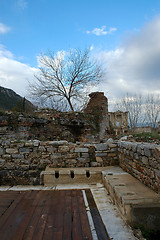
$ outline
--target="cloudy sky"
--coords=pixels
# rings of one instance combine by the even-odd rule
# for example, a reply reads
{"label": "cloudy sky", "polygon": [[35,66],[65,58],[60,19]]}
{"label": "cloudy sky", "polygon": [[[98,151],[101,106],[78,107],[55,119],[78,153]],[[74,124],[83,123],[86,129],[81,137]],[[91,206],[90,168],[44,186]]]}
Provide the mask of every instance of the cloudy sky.
{"label": "cloudy sky", "polygon": [[104,91],[106,96],[110,99],[118,98],[127,93],[140,93],[144,94],[153,93],[160,93],[160,0],[153,0],[88,0],[0,0],[0,86],[11,88],[19,94],[26,97],[28,81],[33,80],[38,67],[37,57],[41,52],[45,52],[49,49],[55,52],[62,51],[67,51],[71,48],[82,48],[92,46],[92,52],[95,57],[103,62],[106,70],[106,75],[103,81],[97,89],[100,91]]}

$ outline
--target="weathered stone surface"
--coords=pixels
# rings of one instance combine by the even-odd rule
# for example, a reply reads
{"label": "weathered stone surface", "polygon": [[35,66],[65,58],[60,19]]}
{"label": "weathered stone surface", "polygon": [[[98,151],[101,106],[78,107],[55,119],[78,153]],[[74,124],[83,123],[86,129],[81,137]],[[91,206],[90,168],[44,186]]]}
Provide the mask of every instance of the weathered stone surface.
{"label": "weathered stone surface", "polygon": [[40,145],[40,141],[38,140],[33,140],[33,143],[34,147],[38,147]]}
{"label": "weathered stone surface", "polygon": [[106,151],[108,147],[106,143],[101,143],[99,144],[95,144],[95,147],[97,151]]}
{"label": "weathered stone surface", "polygon": [[10,154],[14,154],[18,153],[18,149],[14,148],[6,148],[5,152],[6,150],[6,153]]}
{"label": "weathered stone surface", "polygon": [[69,152],[70,148],[69,150],[69,146],[59,146],[58,149],[58,151],[64,153]]}
{"label": "weathered stone surface", "polygon": [[5,159],[11,159],[11,155],[9,154],[4,154],[3,157]]}
{"label": "weathered stone surface", "polygon": [[106,144],[107,142],[107,145],[111,144],[115,141],[111,138],[107,139]]}
{"label": "weathered stone surface", "polygon": [[32,141],[27,142],[25,143],[25,147],[33,147],[34,146]]}
{"label": "weathered stone surface", "polygon": [[12,154],[12,158],[17,159],[24,159],[24,155],[22,154]]}
{"label": "weathered stone surface", "polygon": [[160,183],[159,176],[159,168],[160,156],[159,151],[160,147],[155,144],[143,143],[134,143],[122,142],[118,142],[118,151],[119,155],[120,165],[124,170],[130,173],[136,178],[152,189],[157,192],[160,192],[160,188],[158,187]]}
{"label": "weathered stone surface", "polygon": [[147,157],[143,156],[142,159],[142,163],[145,163],[143,164],[148,165],[148,161],[149,162]]}
{"label": "weathered stone surface", "polygon": [[0,155],[3,155],[4,153],[4,148],[0,148]]}
{"label": "weathered stone surface", "polygon": [[65,141],[51,141],[47,144],[52,145],[58,146],[63,145],[65,145],[69,142]]}
{"label": "weathered stone surface", "polygon": [[97,167],[98,165],[98,163],[96,162],[91,162],[91,167]]}
{"label": "weathered stone surface", "polygon": [[103,161],[102,157],[96,157],[96,161],[99,163],[102,163]]}
{"label": "weathered stone surface", "polygon": [[107,154],[109,153],[105,152],[96,151],[95,154],[96,157],[103,157],[109,155]]}
{"label": "weathered stone surface", "polygon": [[24,148],[20,148],[19,151],[21,153],[30,153],[32,151],[31,148],[27,148],[23,147]]}
{"label": "weathered stone surface", "polygon": [[144,152],[145,156],[150,157],[151,156],[151,152],[149,146],[145,146],[144,148]]}
{"label": "weathered stone surface", "polygon": [[88,153],[88,148],[80,148],[76,147],[75,150],[75,152],[80,153]]}
{"label": "weathered stone surface", "polygon": [[61,153],[53,153],[55,154],[51,154],[50,157],[51,159],[55,159],[60,158],[62,157]]}
{"label": "weathered stone surface", "polygon": [[6,163],[6,160],[4,159],[0,159],[0,165],[2,165]]}
{"label": "weathered stone surface", "polygon": [[[103,150],[97,151],[95,152],[95,144],[73,143],[69,143],[66,141],[51,142],[49,141],[43,142],[39,142],[39,145],[34,146],[33,141],[27,141],[22,143],[12,140],[9,145],[2,145],[3,141],[0,142],[0,149],[3,149],[1,157],[0,165],[1,169],[7,171],[9,175],[6,175],[6,179],[7,183],[15,184],[32,184],[34,180],[38,185],[40,171],[44,170],[47,165],[50,165],[54,167],[78,167],[105,166],[113,164],[113,165],[117,164],[117,158],[112,156],[116,154],[111,150],[116,149],[115,146],[108,148],[107,152]],[[100,144],[101,149],[105,149],[106,144]],[[29,171],[34,171],[34,176],[30,175]],[[106,157],[110,153],[112,157]],[[16,181],[14,178],[12,177],[16,177]],[[99,154],[101,156],[96,156]]]}

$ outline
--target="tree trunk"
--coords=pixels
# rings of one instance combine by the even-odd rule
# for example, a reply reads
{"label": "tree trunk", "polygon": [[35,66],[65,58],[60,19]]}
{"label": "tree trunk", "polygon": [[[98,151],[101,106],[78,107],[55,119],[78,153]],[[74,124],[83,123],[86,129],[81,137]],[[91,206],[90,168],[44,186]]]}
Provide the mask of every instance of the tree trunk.
{"label": "tree trunk", "polygon": [[67,97],[67,100],[71,109],[71,111],[74,111],[72,104],[69,97],[68,99]]}

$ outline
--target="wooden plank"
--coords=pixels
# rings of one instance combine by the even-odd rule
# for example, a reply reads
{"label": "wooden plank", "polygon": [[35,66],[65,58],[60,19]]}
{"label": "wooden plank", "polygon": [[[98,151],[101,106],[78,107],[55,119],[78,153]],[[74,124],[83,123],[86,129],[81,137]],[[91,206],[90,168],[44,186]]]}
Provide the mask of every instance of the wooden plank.
{"label": "wooden plank", "polygon": [[41,216],[39,220],[37,225],[36,226],[35,232],[33,238],[33,239],[38,240],[43,239],[47,239],[51,231],[48,230],[52,230],[48,228],[50,226],[48,222],[48,217],[51,210],[51,207],[54,213],[53,205],[56,210],[56,203],[58,202],[58,198],[56,201],[55,195],[55,191],[45,191],[45,196],[42,208]]}
{"label": "wooden plank", "polygon": [[44,235],[44,239],[48,240],[53,239],[61,240],[62,239],[63,227],[63,212],[64,208],[65,192],[63,191],[55,191],[54,200],[56,201],[52,202],[50,210],[47,221],[47,223]]}
{"label": "wooden plank", "polygon": [[[1,238],[5,240],[10,239],[14,239],[13,237],[16,232],[20,232],[24,229],[20,228],[19,227],[20,223],[24,220],[25,214],[28,209],[26,208],[28,204],[26,199],[22,198],[21,201],[18,202],[18,207],[14,208],[13,210],[3,225],[3,229],[1,229],[0,234]],[[25,195],[28,195],[28,193],[25,193]],[[12,207],[12,206],[14,203],[10,206]],[[3,215],[6,216],[6,215],[7,214]],[[6,213],[8,212],[7,210]],[[16,238],[17,240],[17,235]],[[5,228],[5,232],[4,230]]]}
{"label": "wooden plank", "polygon": [[72,191],[72,207],[73,219],[72,232],[72,236],[74,240],[82,240],[83,238],[82,234],[82,230],[80,222],[80,217],[78,209],[77,193],[77,191],[76,190]]}
{"label": "wooden plank", "polygon": [[12,237],[14,239],[18,240],[22,240],[25,233],[28,228],[28,226],[33,216],[38,204],[40,199],[39,198],[39,191],[31,191],[31,194],[27,197],[26,195],[26,197],[23,202],[24,202],[24,209],[22,213],[21,211],[21,215],[23,212],[24,216],[23,219],[18,225],[18,229],[20,229],[19,231],[15,231]]}
{"label": "wooden plank", "polygon": [[71,240],[72,238],[72,192],[73,191],[70,190],[66,191],[65,206],[64,216],[63,225],[63,238],[61,239],[66,240]]}
{"label": "wooden plank", "polygon": [[17,196],[16,200],[12,203],[5,213],[5,215],[1,216],[0,221],[0,232],[3,231],[3,226],[7,220],[13,212],[17,206],[24,197],[24,196],[26,193],[24,192],[22,193],[20,193],[19,196]]}
{"label": "wooden plank", "polygon": [[[2,194],[2,206],[0,206],[0,211],[4,211],[5,208],[13,201],[4,214],[0,219],[0,235],[0,239],[6,240],[10,240],[14,239],[19,240],[48,240],[52,239],[61,240],[72,240],[92,239],[89,230],[90,230],[82,192],[79,190],[58,190],[54,191],[30,191],[19,193],[14,193],[9,194],[8,192]],[[5,207],[5,198],[7,202]]]}
{"label": "wooden plank", "polygon": [[36,218],[35,221],[34,230],[32,239],[39,240],[44,239],[43,237],[45,229],[48,216],[48,211],[50,200],[50,198],[48,194],[48,191],[44,191],[42,197],[42,198],[39,204],[37,211],[37,216],[34,217]]}
{"label": "wooden plank", "polygon": [[25,232],[23,236],[23,240],[31,240],[33,237],[36,227],[37,224],[42,214],[41,215],[42,211],[44,205],[42,204],[44,200],[44,196],[45,194],[41,191],[37,194],[37,198],[39,198],[38,204],[35,210],[32,218],[29,223]]}

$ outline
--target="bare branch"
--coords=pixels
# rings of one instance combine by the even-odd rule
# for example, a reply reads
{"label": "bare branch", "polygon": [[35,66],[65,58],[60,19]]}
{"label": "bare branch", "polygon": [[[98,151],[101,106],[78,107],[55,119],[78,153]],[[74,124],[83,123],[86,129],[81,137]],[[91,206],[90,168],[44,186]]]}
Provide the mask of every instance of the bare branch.
{"label": "bare branch", "polygon": [[89,85],[93,84],[98,83],[101,78],[103,74],[102,69],[95,61],[91,60],[89,48],[83,51],[78,49],[74,49],[67,53],[62,52],[55,55],[51,51],[47,54],[41,54],[39,57],[39,65],[40,63],[39,73],[35,76],[37,81],[33,84],[30,84],[31,94],[34,96],[39,96],[49,98],[54,98],[60,96],[62,101],[66,100],[72,111],[73,109],[72,99],[78,98],[83,95],[84,89]]}

